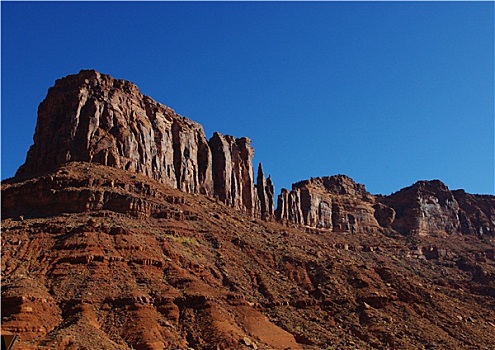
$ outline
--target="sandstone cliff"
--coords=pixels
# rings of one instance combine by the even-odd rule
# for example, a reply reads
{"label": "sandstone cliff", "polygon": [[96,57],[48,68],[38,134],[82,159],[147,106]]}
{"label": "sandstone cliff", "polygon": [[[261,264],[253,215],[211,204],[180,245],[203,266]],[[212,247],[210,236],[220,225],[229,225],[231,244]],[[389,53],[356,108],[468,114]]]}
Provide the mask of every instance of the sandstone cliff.
{"label": "sandstone cliff", "polygon": [[260,204],[260,212],[263,219],[269,220],[273,218],[274,214],[274,187],[270,176],[267,178],[265,178],[261,162],[258,168],[256,188]]}
{"label": "sandstone cliff", "polygon": [[396,212],[396,216],[392,223],[392,227],[403,234],[429,235],[434,234],[461,234],[484,235],[495,235],[495,197],[468,194],[461,190],[450,191],[447,186],[437,179],[430,181],[420,181],[389,196],[380,198],[381,202],[393,208]]}
{"label": "sandstone cliff", "polygon": [[216,132],[208,142],[201,125],[177,114],[171,109],[141,94],[137,86],[130,82],[116,79],[92,70],[84,70],[79,73],[57,80],[38,109],[38,118],[33,145],[29,150],[25,164],[19,168],[16,178],[26,178],[36,176],[71,161],[80,161],[97,163],[142,174],[188,193],[199,193],[217,197],[225,203],[252,215],[261,216],[260,205],[253,177],[252,160],[254,151],[248,138],[235,139],[231,136],[222,136]]}
{"label": "sandstone cliff", "polygon": [[[181,349],[313,349],[406,349],[439,348],[435,344],[457,349],[494,347],[495,301],[495,253],[493,241],[472,236],[418,236],[414,239],[396,234],[393,228],[380,227],[386,234],[366,231],[366,221],[375,231],[378,225],[373,220],[373,208],[387,214],[387,205],[374,202],[364,188],[345,177],[315,179],[297,184],[289,197],[297,192],[311,197],[309,203],[326,202],[333,212],[318,216],[308,207],[298,207],[301,216],[330,225],[337,233],[268,221],[253,218],[210,197],[187,193],[140,174],[89,162],[69,162],[43,175],[24,180],[12,179],[2,183],[2,236],[1,283],[2,331],[20,335],[14,350],[40,349]],[[474,196],[466,195],[464,201],[471,203],[473,212],[486,210]]]}
{"label": "sandstone cliff", "polygon": [[495,197],[487,195],[475,195],[466,193],[462,190],[450,191],[447,186],[438,180],[420,181],[389,196],[378,195],[374,196],[367,192],[364,186],[343,175],[315,178],[293,184],[292,190],[283,189],[278,198],[278,206],[274,216],[281,222],[303,225],[314,228],[328,229],[334,232],[373,232],[390,227],[403,234],[424,236],[433,234],[448,235],[452,234],[495,235]]}
{"label": "sandstone cliff", "polygon": [[290,191],[282,188],[277,210],[273,211],[274,189],[270,176],[266,178],[261,163],[254,183],[251,140],[215,133],[208,142],[200,125],[139,93],[135,85],[89,70],[57,81],[40,106],[34,144],[16,177],[2,182],[1,293],[2,331],[20,335],[13,349],[191,349],[433,349],[439,346],[452,349],[495,348],[495,251],[494,247],[495,197],[468,194],[461,190],[452,191],[439,181],[420,181],[389,196],[374,195],[344,174],[296,182]]}
{"label": "sandstone cliff", "polygon": [[78,74],[59,79],[39,107],[33,146],[29,150],[25,164],[20,167],[16,175],[19,180],[34,177],[55,169],[65,163],[76,161],[96,163],[141,174],[187,193],[198,193],[217,198],[221,202],[251,216],[337,232],[375,232],[389,227],[405,235],[456,234],[495,235],[495,200],[493,196],[480,196],[468,194],[461,190],[452,192],[439,181],[422,181],[389,196],[374,196],[367,192],[364,186],[343,175],[318,178],[294,183],[291,191],[283,189],[278,197],[276,210],[274,210],[274,187],[270,177],[266,178],[260,163],[255,181],[252,162],[254,150],[247,137],[237,138],[216,133],[208,141],[201,125],[177,114],[171,109],[142,94],[132,82],[116,79],[92,70],[83,70]]}
{"label": "sandstone cliff", "polygon": [[278,199],[278,207],[276,211],[276,218],[281,221],[302,224],[310,227],[328,229],[337,232],[347,232],[351,233],[375,231],[380,225],[375,216],[375,210],[373,206],[375,202],[374,196],[367,192],[364,185],[355,183],[352,179],[344,175],[337,175],[328,177],[314,178],[293,184],[292,191],[283,190]]}

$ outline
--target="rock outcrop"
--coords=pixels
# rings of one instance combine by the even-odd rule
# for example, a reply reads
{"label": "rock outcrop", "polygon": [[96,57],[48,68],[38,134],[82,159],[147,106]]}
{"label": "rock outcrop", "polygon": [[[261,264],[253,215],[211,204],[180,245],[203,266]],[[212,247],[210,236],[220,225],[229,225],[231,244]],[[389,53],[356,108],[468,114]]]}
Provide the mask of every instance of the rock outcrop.
{"label": "rock outcrop", "polygon": [[457,190],[452,192],[461,209],[462,209],[459,214],[460,226],[460,230],[463,234],[486,235],[495,236],[495,197],[487,195],[476,195],[467,193],[463,190]]}
{"label": "rock outcrop", "polygon": [[[142,94],[134,83],[123,80],[119,80],[93,70],[83,70],[78,74],[58,79],[38,108],[38,118],[33,145],[29,150],[25,164],[19,168],[15,178],[27,178],[42,174],[68,162],[77,161],[97,163],[145,175],[160,182],[189,193],[198,193],[218,197],[222,202],[252,215],[261,216],[258,192],[255,188],[252,165],[254,151],[248,138],[236,138],[215,133],[208,142],[200,124],[177,114],[171,109]],[[264,212],[274,212],[263,204]]]}
{"label": "rock outcrop", "polygon": [[371,195],[364,186],[343,175],[310,179],[293,184],[292,190],[282,189],[275,213],[273,184],[260,163],[254,184],[251,140],[216,134],[207,142],[201,126],[140,94],[134,85],[89,70],[60,80],[42,103],[33,147],[17,176],[1,183],[1,332],[19,335],[14,349],[180,349],[320,349],[324,348],[397,349],[470,348],[495,349],[495,252],[494,245],[495,197],[468,194],[461,190],[451,192],[441,181],[422,181],[389,196]]}
{"label": "rock outcrop", "polygon": [[222,202],[240,210],[244,210],[250,215],[256,214],[253,212],[257,206],[257,199],[254,184],[252,164],[252,160],[254,155],[254,150],[250,144],[250,140],[245,137],[236,139],[231,135],[224,136],[216,132],[210,140],[209,143],[213,156],[213,167],[214,193]]}
{"label": "rock outcrop", "polygon": [[[315,178],[293,184],[291,191],[283,188],[278,198],[277,208],[274,212],[274,187],[270,177],[266,178],[260,163],[255,184],[252,161],[254,152],[250,139],[215,133],[208,141],[201,125],[176,113],[171,109],[142,94],[134,83],[109,77],[93,70],[83,70],[78,74],[58,79],[38,108],[38,118],[33,144],[28,153],[25,164],[20,167],[16,175],[16,180],[38,177],[67,163],[76,161],[96,163],[144,175],[159,182],[188,193],[198,193],[217,198],[221,202],[253,217],[260,217],[266,220],[275,219],[282,222],[339,232],[374,232],[385,228],[395,230],[406,235],[427,235],[435,233],[454,234],[495,235],[495,200],[493,196],[470,195],[461,190],[452,192],[440,181],[422,181],[388,196],[374,196],[367,192],[364,186],[343,175]],[[41,193],[53,190],[47,186]]]}
{"label": "rock outcrop", "polygon": [[266,220],[273,219],[274,213],[274,187],[270,176],[267,178],[265,178],[262,166],[260,162],[258,169],[256,186],[257,194],[259,199],[260,205],[260,209],[261,217]]}
{"label": "rock outcrop", "polygon": [[495,235],[495,197],[488,195],[475,195],[466,193],[462,190],[450,191],[447,186],[438,180],[420,181],[389,196],[378,195],[374,196],[367,192],[364,186],[343,175],[315,178],[293,184],[291,191],[283,188],[278,198],[278,205],[275,215],[276,219],[284,223],[289,223],[330,230],[334,232],[374,232],[380,229],[390,228],[405,235],[425,236],[435,234],[445,235],[458,234],[481,235]]}
{"label": "rock outcrop", "polygon": [[424,236],[434,234],[456,234],[495,235],[495,197],[468,194],[461,190],[450,191],[447,186],[437,179],[430,181],[420,181],[389,196],[381,197],[380,202],[394,209],[396,215],[391,224],[394,229],[406,235],[417,235]]}
{"label": "rock outcrop", "polygon": [[92,162],[140,173],[187,192],[211,194],[213,187],[211,172],[211,153],[201,125],[178,115],[171,109],[141,94],[136,85],[124,80],[119,80],[92,70],[82,71],[78,74],[57,80],[55,86],[49,89],[47,96],[38,109],[38,119],[34,139],[34,144],[29,150],[25,164],[21,166],[16,175],[22,177],[37,175],[70,161],[79,161]]}
{"label": "rock outcrop", "polygon": [[394,229],[404,234],[408,234],[427,235],[432,233],[443,232],[451,234],[460,232],[458,213],[460,208],[453,195],[445,185],[437,180],[432,181],[419,181],[415,184],[409,187],[403,189],[385,198],[382,202],[395,209],[396,213],[396,217],[392,224]]}
{"label": "rock outcrop", "polygon": [[328,177],[314,178],[293,184],[291,191],[284,189],[278,198],[278,207],[276,213],[276,218],[283,222],[302,224],[310,227],[328,229],[337,232],[345,232],[354,233],[375,231],[380,225],[375,216],[375,197],[366,191],[364,185],[355,183],[352,179],[344,175],[337,175]]}

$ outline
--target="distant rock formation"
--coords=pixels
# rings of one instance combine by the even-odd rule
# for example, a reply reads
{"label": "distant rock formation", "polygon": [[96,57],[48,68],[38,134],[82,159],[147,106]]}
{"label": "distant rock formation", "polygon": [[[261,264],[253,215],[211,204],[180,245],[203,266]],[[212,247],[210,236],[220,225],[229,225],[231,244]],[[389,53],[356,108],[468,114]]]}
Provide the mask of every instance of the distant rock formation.
{"label": "distant rock formation", "polygon": [[354,233],[375,231],[380,225],[374,215],[375,210],[373,206],[375,202],[374,196],[367,192],[364,185],[355,183],[352,179],[344,175],[315,178],[293,184],[291,192],[284,188],[278,198],[278,207],[275,215],[277,219],[283,222],[291,222],[317,228],[329,229],[335,232],[345,232]]}
{"label": "distant rock formation", "polygon": [[81,161],[97,163],[142,174],[188,193],[198,193],[218,197],[222,202],[254,216],[260,216],[265,213],[273,213],[273,200],[270,209],[265,196],[261,205],[254,182],[252,164],[254,151],[248,138],[235,138],[217,133],[208,141],[200,124],[177,114],[171,109],[140,93],[136,85],[124,80],[119,80],[93,70],[83,70],[78,74],[58,79],[38,108],[38,118],[33,146],[29,150],[25,164],[19,168],[16,178],[26,178],[36,176],[71,161]]}
{"label": "distant rock formation", "polygon": [[83,70],[76,74],[57,80],[38,109],[38,118],[33,144],[28,153],[25,164],[20,167],[16,175],[17,180],[40,176],[69,162],[78,161],[96,163],[141,174],[184,192],[204,194],[253,217],[344,233],[375,232],[386,228],[395,230],[405,235],[428,235],[438,233],[454,234],[495,235],[495,197],[468,194],[461,190],[451,192],[441,181],[420,181],[389,196],[372,195],[361,185],[344,175],[316,178],[292,184],[292,190],[283,189],[277,199],[277,207],[274,211],[274,188],[270,175],[266,179],[260,163],[255,183],[252,164],[254,150],[248,137],[237,138],[216,133],[208,141],[201,125],[177,114],[171,109],[141,94],[137,86],[130,82],[116,79],[93,70]]}
{"label": "distant rock formation", "polygon": [[213,167],[214,193],[222,202],[240,210],[245,210],[249,215],[253,215],[257,202],[256,192],[254,190],[254,184],[252,162],[254,151],[250,144],[250,140],[245,137],[236,139],[231,136],[224,136],[216,132],[210,140],[209,143],[213,156]]}
{"label": "distant rock formation", "polygon": [[416,235],[423,236],[435,234],[446,234],[495,235],[495,196],[466,194],[463,190],[450,191],[447,186],[438,180],[420,181],[389,196],[372,195],[366,191],[364,185],[358,184],[344,174],[328,177],[314,178],[293,184],[291,192],[284,188],[278,198],[278,205],[275,215],[276,219],[284,223],[291,223],[316,228],[328,229],[334,232],[350,233],[367,232],[374,232],[382,228],[391,228],[405,235]]}
{"label": "distant rock formation", "polygon": [[436,233],[484,235],[495,235],[495,197],[467,194],[462,190],[450,191],[447,186],[437,179],[430,181],[420,181],[389,196],[383,198],[379,201],[395,209],[396,216],[392,223],[392,227],[403,234],[424,236]]}
{"label": "distant rock formation", "polygon": [[258,196],[260,203],[260,209],[261,217],[266,220],[271,220],[274,216],[274,187],[270,176],[267,178],[265,178],[261,162],[258,167],[257,180],[256,187]]}

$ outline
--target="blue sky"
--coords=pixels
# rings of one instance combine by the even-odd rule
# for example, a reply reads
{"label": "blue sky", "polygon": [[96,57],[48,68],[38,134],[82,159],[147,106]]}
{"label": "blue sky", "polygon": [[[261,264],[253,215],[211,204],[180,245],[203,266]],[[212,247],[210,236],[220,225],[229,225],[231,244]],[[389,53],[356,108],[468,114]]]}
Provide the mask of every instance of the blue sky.
{"label": "blue sky", "polygon": [[440,179],[452,189],[463,188],[472,193],[494,193],[494,2],[129,2],[9,2],[1,1],[1,73],[2,179],[12,176],[25,159],[35,128],[37,108],[56,79],[89,68],[136,83],[142,92],[203,125],[208,138],[216,131],[238,137],[249,136],[255,149],[255,167],[262,161],[266,173],[271,174],[277,192],[297,181],[311,177],[345,174],[364,184],[371,193],[389,194],[422,179]]}

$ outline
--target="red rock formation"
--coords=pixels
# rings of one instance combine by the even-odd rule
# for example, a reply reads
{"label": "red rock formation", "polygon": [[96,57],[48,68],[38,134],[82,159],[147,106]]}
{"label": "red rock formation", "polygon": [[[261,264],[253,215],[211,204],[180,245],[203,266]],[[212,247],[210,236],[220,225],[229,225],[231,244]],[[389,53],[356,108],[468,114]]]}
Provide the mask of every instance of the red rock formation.
{"label": "red rock formation", "polygon": [[[369,195],[364,186],[343,175],[311,179],[294,184],[291,191],[284,189],[278,198],[277,221],[270,219],[273,209],[273,183],[265,177],[260,163],[255,187],[252,166],[253,151],[249,139],[215,134],[208,144],[200,126],[140,94],[134,85],[88,70],[58,81],[41,106],[34,145],[17,177],[2,182],[1,292],[2,312],[2,331],[20,335],[14,349],[226,349],[257,348],[268,349],[377,348],[416,349],[442,346],[453,349],[495,348],[495,272],[493,239],[477,236],[494,235],[495,197],[452,192],[439,181],[421,181],[388,197]],[[215,194],[226,206],[210,197]]]}
{"label": "red rock formation", "polygon": [[262,166],[260,162],[258,169],[257,181],[256,185],[257,193],[260,203],[260,209],[261,217],[266,220],[272,219],[274,215],[274,187],[270,177],[265,178]]}
{"label": "red rock formation", "polygon": [[461,233],[460,229],[459,212],[460,208],[452,193],[443,183],[437,180],[431,181],[420,181],[389,196],[384,198],[382,202],[395,210],[396,216],[391,227],[404,234],[423,235],[428,235],[434,233],[445,233],[450,234]]}
{"label": "red rock formation", "polygon": [[[141,94],[134,83],[123,80],[119,80],[92,70],[83,70],[78,74],[59,79],[39,107],[34,143],[29,150],[25,164],[20,167],[16,175],[18,179],[32,177],[53,169],[67,162],[78,161],[97,163],[142,174],[188,193],[198,193],[217,196],[225,203],[253,215],[259,215],[257,193],[254,186],[252,165],[253,151],[249,139],[214,134],[209,145],[201,125],[177,114],[171,109]],[[210,143],[214,148],[213,155],[210,149]]]}
{"label": "red rock formation", "polygon": [[278,196],[277,204],[277,208],[275,211],[275,216],[277,220],[286,223],[304,224],[300,201],[300,191],[297,189],[290,191],[284,188],[282,188],[281,192]]}
{"label": "red rock formation", "polygon": [[141,94],[135,84],[122,80],[118,80],[93,70],[89,70],[57,80],[55,86],[50,88],[46,98],[39,106],[37,126],[34,138],[34,144],[29,151],[25,164],[18,171],[16,176],[25,177],[39,174],[70,161],[82,161],[98,163],[143,174],[187,192],[211,194],[213,186],[211,176],[211,154],[201,125],[178,115],[171,109]]}
{"label": "red rock formation", "polygon": [[232,136],[228,135],[224,136],[216,132],[209,142],[213,157],[213,171],[214,193],[222,202],[233,207],[246,212],[250,215],[254,215],[257,204],[257,197],[254,188],[252,161],[254,151],[250,144],[250,140],[244,137],[236,139]]}
{"label": "red rock formation", "polygon": [[381,197],[379,201],[393,208],[396,212],[396,216],[391,225],[396,230],[406,235],[415,234],[420,235],[445,234],[495,235],[495,197],[487,195],[477,195],[469,194],[462,190],[450,191],[447,186],[437,179],[432,181],[420,181],[387,197]]}
{"label": "red rock formation", "polygon": [[486,235],[495,236],[495,196],[469,194],[462,190],[457,190],[452,192],[461,209],[459,213],[460,229],[462,234]]}
{"label": "red rock formation", "polygon": [[282,221],[303,224],[310,227],[329,229],[335,232],[371,232],[377,229],[380,225],[374,215],[374,196],[368,193],[363,185],[355,183],[351,178],[342,175],[328,177],[314,178],[293,184],[292,191],[283,190],[278,199],[278,207],[276,213],[277,219]]}

